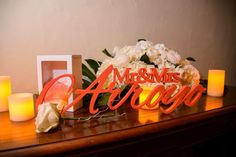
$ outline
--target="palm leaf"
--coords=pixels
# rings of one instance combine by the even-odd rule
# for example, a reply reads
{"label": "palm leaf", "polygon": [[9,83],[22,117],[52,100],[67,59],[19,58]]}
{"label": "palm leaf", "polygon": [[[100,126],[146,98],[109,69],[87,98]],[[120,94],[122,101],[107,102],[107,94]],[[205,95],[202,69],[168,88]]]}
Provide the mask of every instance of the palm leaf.
{"label": "palm leaf", "polygon": [[102,62],[100,61],[96,61],[100,64],[98,65],[101,66]]}
{"label": "palm leaf", "polygon": [[149,58],[146,53],[145,54],[141,56],[140,61],[142,61],[147,64],[151,64],[151,62]]}
{"label": "palm leaf", "polygon": [[102,52],[109,57],[113,58],[115,57],[111,55],[107,50],[108,49],[104,49]]}
{"label": "palm leaf", "polygon": [[87,59],[85,60],[93,70],[95,74],[96,73],[97,73],[99,66],[100,68],[99,62],[96,61],[92,59]]}
{"label": "palm leaf", "polygon": [[137,40],[138,42],[142,41],[146,41],[146,39],[139,39]]}
{"label": "palm leaf", "polygon": [[109,98],[111,94],[112,93],[103,93],[98,101],[98,103],[100,106],[104,106],[107,105]]}
{"label": "palm leaf", "polygon": [[187,57],[186,60],[195,62],[196,60],[195,59],[191,57]]}
{"label": "palm leaf", "polygon": [[95,74],[92,72],[91,71],[87,66],[82,63],[82,74],[87,77],[91,80],[91,82],[95,80],[96,78]]}
{"label": "palm leaf", "polygon": [[82,78],[83,84],[82,83],[83,89],[85,89],[92,83],[88,81],[89,80],[83,79]]}

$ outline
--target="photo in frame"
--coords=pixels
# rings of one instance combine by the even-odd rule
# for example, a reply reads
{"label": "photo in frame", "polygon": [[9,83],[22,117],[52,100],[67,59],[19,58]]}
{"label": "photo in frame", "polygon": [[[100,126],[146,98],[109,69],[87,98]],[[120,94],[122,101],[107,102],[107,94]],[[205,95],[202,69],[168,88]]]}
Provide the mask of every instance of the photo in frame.
{"label": "photo in frame", "polygon": [[[45,85],[46,84],[51,80],[61,75],[66,74],[73,74],[75,79],[75,84],[73,89],[81,89],[82,87],[82,60],[81,55],[38,55],[37,58],[37,66],[38,88],[38,92],[40,93],[43,89]],[[45,100],[49,100],[52,102],[65,99],[65,91],[68,89],[71,84],[71,80],[66,78],[62,78],[64,79],[59,79],[53,86],[45,97]],[[70,112],[73,112],[82,107],[82,101],[74,106],[67,110]],[[66,99],[68,99],[68,103],[74,102],[73,101],[75,97],[74,92],[73,91]]]}

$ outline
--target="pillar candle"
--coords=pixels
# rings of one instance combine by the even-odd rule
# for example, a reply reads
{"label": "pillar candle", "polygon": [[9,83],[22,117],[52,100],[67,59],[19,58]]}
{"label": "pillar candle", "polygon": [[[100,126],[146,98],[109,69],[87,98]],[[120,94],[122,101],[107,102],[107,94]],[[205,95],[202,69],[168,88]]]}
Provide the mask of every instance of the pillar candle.
{"label": "pillar candle", "polygon": [[[151,86],[144,86],[140,87],[144,90],[140,93],[139,99],[139,103],[141,103],[146,100],[148,96],[151,92],[153,89],[153,87]],[[146,105],[142,106],[142,109],[150,109],[148,110],[157,109],[159,106],[159,104],[158,104],[152,108],[147,107]],[[151,102],[152,103],[159,97],[159,93],[157,93],[153,98]]]}
{"label": "pillar candle", "polygon": [[0,76],[0,112],[7,111],[8,111],[8,96],[11,95],[11,84],[10,77],[8,76]]}
{"label": "pillar candle", "polygon": [[209,70],[208,73],[208,79],[207,94],[210,96],[217,96],[215,97],[223,96],[224,90],[225,73],[225,71],[223,70]]}
{"label": "pillar candle", "polygon": [[14,94],[8,97],[9,105],[9,110],[10,120],[13,121],[23,121],[31,119],[34,117],[34,107],[33,94],[29,93],[16,93],[18,94]]}

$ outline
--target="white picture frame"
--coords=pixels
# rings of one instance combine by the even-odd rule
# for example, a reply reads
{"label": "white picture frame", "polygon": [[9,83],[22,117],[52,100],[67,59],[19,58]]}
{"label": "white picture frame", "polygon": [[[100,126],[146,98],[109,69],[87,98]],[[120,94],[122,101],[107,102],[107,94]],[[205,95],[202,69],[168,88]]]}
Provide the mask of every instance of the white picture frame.
{"label": "white picture frame", "polygon": [[[82,59],[81,55],[38,55],[37,58],[37,68],[38,86],[38,90],[39,94],[42,91],[45,84],[52,79],[60,75],[65,74],[73,74],[75,79],[75,84],[73,88],[74,90],[77,89],[82,89]],[[82,107],[82,102],[81,102],[77,104],[68,109],[69,110],[66,111],[73,112]],[[75,98],[74,91],[69,97],[68,103],[72,103]]]}

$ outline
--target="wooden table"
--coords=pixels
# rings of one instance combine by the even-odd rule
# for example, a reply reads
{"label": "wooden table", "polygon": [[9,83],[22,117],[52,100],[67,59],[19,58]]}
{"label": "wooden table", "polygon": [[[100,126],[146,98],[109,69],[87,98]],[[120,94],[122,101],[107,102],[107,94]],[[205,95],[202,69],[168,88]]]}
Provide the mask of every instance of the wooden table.
{"label": "wooden table", "polygon": [[[221,98],[215,98],[204,95],[198,103],[194,107],[189,107],[182,105],[171,114],[167,115],[160,113],[159,110],[152,111],[140,110],[134,110],[130,108],[128,103],[115,112],[113,111],[105,113],[103,118],[96,118],[85,122],[81,122],[70,120],[66,121],[56,130],[49,133],[39,134],[35,133],[35,129],[34,120],[23,122],[10,122],[8,112],[0,113],[0,156],[34,156],[53,155],[74,156],[88,155],[117,156],[131,154],[131,156],[152,156],[163,155],[167,156],[180,155],[185,155],[189,156],[198,154],[217,153],[219,156],[219,151],[225,155],[231,151],[229,142],[235,138],[236,124],[236,87],[229,87],[226,95]],[[68,116],[87,116],[87,111],[81,110],[73,115],[68,113]],[[218,141],[219,148],[216,146],[209,147],[217,143]],[[220,148],[225,147],[221,151]]]}

